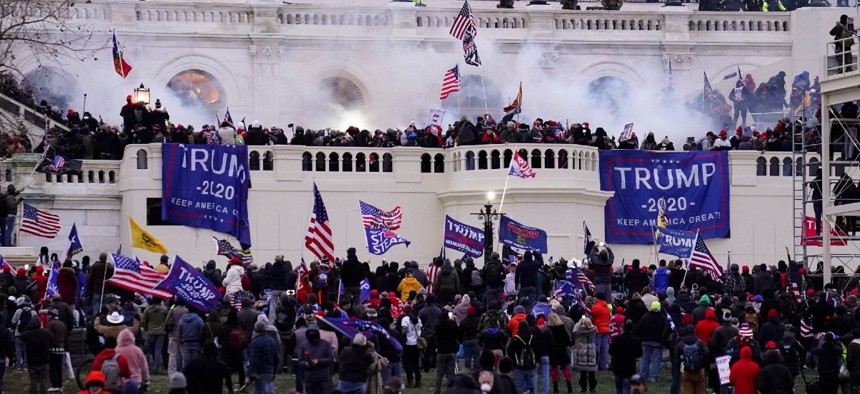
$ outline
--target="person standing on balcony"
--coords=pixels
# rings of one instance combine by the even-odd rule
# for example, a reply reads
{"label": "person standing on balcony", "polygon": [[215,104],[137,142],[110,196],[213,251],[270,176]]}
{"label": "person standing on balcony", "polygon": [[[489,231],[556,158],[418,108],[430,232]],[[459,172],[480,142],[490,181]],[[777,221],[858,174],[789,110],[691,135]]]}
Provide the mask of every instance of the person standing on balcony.
{"label": "person standing on balcony", "polygon": [[7,186],[7,192],[2,195],[4,199],[0,202],[4,205],[2,209],[6,211],[2,228],[3,236],[3,246],[14,246],[14,237],[17,211],[17,207],[21,200],[18,196],[24,189],[17,191],[14,185],[11,184]]}
{"label": "person standing on balcony", "polygon": [[[835,51],[837,64],[836,73],[849,72],[853,69],[849,65],[854,63],[851,51],[851,47],[854,43],[854,32],[849,27],[849,19],[847,15],[842,14],[839,20],[829,33],[834,38],[835,44]],[[842,66],[845,66],[843,71]]]}

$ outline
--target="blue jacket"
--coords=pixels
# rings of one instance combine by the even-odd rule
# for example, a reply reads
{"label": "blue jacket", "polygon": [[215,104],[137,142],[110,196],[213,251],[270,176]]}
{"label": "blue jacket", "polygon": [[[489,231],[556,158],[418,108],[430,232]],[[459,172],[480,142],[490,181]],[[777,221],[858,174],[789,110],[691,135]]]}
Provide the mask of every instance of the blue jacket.
{"label": "blue jacket", "polygon": [[204,324],[203,320],[195,313],[186,313],[180,320],[178,326],[178,336],[181,342],[181,343],[192,342],[200,342],[202,331]]}
{"label": "blue jacket", "polygon": [[653,276],[653,290],[657,293],[661,292],[665,293],[669,287],[670,279],[670,275],[669,270],[665,267],[658,267]]}
{"label": "blue jacket", "polygon": [[262,334],[256,336],[251,342],[249,348],[249,365],[248,372],[249,376],[257,376],[263,374],[274,374],[278,363],[278,343],[269,335]]}

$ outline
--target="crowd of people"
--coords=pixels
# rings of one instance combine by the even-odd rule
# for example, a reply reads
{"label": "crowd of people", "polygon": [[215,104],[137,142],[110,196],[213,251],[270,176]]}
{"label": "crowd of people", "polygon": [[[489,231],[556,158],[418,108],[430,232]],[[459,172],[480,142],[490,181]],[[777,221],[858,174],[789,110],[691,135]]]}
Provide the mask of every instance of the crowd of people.
{"label": "crowd of people", "polygon": [[[58,273],[56,290],[51,291],[45,269],[58,257],[43,247],[37,264],[28,269],[5,266],[0,270],[0,292],[6,303],[0,311],[0,354],[29,375],[31,393],[62,391],[62,360],[73,328],[86,331],[87,348],[95,357],[85,393],[137,393],[145,391],[155,376],[166,375],[172,393],[274,392],[275,377],[285,374],[295,378],[294,393],[400,393],[412,388],[432,388],[437,393],[557,393],[561,391],[643,393],[660,380],[670,393],[703,394],[709,389],[725,393],[716,365],[718,358],[730,357],[730,385],[736,394],[804,392],[794,384],[798,375],[822,394],[860,389],[860,310],[857,303],[858,281],[852,280],[843,288],[813,280],[802,265],[793,261],[747,266],[731,265],[723,277],[713,277],[678,260],[646,266],[634,259],[628,267],[616,264],[611,248],[601,243],[584,260],[547,259],[533,251],[507,256],[491,255],[479,269],[474,259],[386,262],[373,269],[350,248],[345,259],[313,261],[305,273],[281,255],[259,267],[232,257],[223,272],[213,260],[199,270],[224,293],[220,307],[207,315],[180,299],[163,300],[104,283],[115,271],[103,252],[97,261],[66,259]],[[364,320],[380,327],[346,335],[329,324],[326,318]],[[615,387],[599,388],[597,374],[612,373]],[[575,291],[557,291],[555,284],[563,280],[578,284]],[[169,271],[168,255],[153,268],[158,272]],[[364,279],[371,289],[361,289]]]}

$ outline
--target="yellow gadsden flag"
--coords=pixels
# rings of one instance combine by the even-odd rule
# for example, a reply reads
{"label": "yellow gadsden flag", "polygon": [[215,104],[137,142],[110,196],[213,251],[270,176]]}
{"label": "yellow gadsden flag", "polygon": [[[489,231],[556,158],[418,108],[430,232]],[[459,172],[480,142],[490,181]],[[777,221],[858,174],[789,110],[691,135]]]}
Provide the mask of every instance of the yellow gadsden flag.
{"label": "yellow gadsden flag", "polygon": [[130,216],[129,219],[132,244],[132,247],[137,248],[145,249],[156,253],[165,254],[168,252],[167,248],[158,240],[139,226]]}

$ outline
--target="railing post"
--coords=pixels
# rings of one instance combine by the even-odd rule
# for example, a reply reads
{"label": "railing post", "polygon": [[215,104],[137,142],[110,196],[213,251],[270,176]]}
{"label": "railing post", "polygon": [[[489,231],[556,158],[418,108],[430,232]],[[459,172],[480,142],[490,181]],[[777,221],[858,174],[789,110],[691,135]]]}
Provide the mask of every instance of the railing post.
{"label": "railing post", "polygon": [[136,21],[137,23],[137,7],[140,2],[136,1],[125,1],[121,0],[119,1],[112,1],[107,4],[110,11],[110,24],[113,26],[121,26],[128,30],[137,30]]}
{"label": "railing post", "polygon": [[417,35],[417,7],[411,2],[392,1],[387,4],[387,9],[386,13],[391,25],[392,32],[394,36],[413,36]]}
{"label": "railing post", "polygon": [[526,8],[528,16],[528,27],[530,35],[535,36],[549,36],[554,33],[555,25],[554,17],[555,9],[555,5],[528,5]]}
{"label": "railing post", "polygon": [[663,17],[663,30],[664,40],[669,41],[689,41],[690,39],[689,22],[692,12],[685,7],[664,7],[660,10]]}

